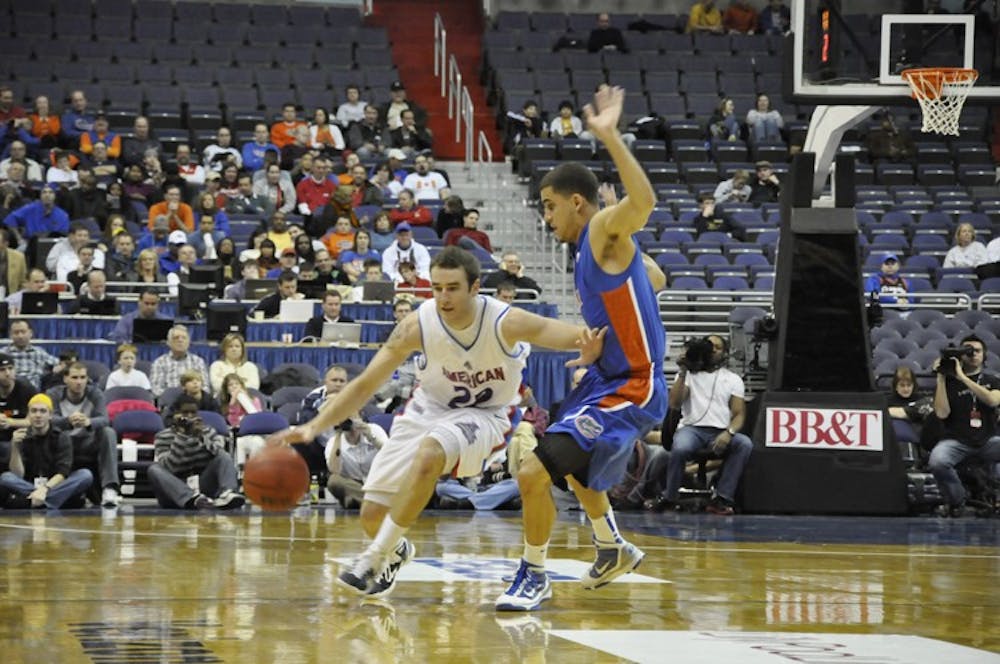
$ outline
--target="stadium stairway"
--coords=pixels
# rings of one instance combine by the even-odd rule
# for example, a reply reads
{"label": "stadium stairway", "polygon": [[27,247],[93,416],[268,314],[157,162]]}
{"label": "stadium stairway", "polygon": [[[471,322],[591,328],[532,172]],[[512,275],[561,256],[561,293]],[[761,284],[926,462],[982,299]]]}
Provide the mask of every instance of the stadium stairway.
{"label": "stadium stairway", "polygon": [[480,229],[488,232],[497,260],[505,250],[517,252],[525,267],[526,274],[536,279],[543,288],[543,299],[558,306],[561,317],[575,320],[578,316],[578,305],[573,295],[572,275],[566,272],[563,265],[556,265],[550,252],[551,244],[544,246],[540,239],[543,232],[535,208],[526,206],[528,186],[518,183],[509,163],[479,163],[468,165],[460,161],[438,161],[437,165],[448,172],[453,192],[462,197],[465,206],[480,209]]}
{"label": "stadium stairway", "polygon": [[480,4],[474,0],[450,0],[446,3],[427,0],[381,0],[375,3],[374,23],[386,29],[392,44],[393,60],[397,65],[409,97],[427,109],[429,116],[428,125],[435,139],[434,152],[439,159],[464,159],[464,144],[454,140],[456,122],[448,118],[447,97],[440,96],[440,82],[434,76],[434,15],[440,14],[447,32],[447,52],[454,55],[475,109],[474,128],[476,136],[481,129],[486,135],[496,161],[503,161],[501,139],[495,125],[495,117],[486,104],[486,93],[479,81],[484,20]]}

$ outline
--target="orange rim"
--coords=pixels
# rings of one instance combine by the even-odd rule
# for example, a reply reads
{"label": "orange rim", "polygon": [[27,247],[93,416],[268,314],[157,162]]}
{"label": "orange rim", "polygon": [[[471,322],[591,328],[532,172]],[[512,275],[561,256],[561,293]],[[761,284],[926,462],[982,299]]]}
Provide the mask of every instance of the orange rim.
{"label": "orange rim", "polygon": [[979,73],[976,69],[956,68],[917,68],[901,71],[901,77],[911,86],[912,92],[911,96],[915,99],[936,99],[940,98],[944,84],[962,83],[971,86],[977,80]]}

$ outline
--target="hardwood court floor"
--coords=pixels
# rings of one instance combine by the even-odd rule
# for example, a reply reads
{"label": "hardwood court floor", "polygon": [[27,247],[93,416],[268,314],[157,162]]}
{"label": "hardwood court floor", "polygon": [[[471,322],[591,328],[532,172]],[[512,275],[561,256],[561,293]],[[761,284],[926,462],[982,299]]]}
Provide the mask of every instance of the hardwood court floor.
{"label": "hardwood court floor", "polygon": [[[128,506],[117,514],[0,512],[0,650],[4,662],[293,662],[726,662],[831,662],[1000,662],[1000,520],[968,520],[672,515],[620,515],[620,525],[648,555],[638,572],[597,591],[582,591],[576,580],[592,559],[589,530],[577,513],[561,514],[551,548],[555,597],[533,615],[494,613],[493,602],[521,549],[519,514],[428,513],[412,532],[418,559],[406,567],[390,603],[365,605],[333,584],[339,561],[349,559],[363,548],[356,516],[325,507],[306,508],[290,515],[173,513]],[[874,653],[878,646],[891,652],[878,658],[844,660],[821,653]]]}

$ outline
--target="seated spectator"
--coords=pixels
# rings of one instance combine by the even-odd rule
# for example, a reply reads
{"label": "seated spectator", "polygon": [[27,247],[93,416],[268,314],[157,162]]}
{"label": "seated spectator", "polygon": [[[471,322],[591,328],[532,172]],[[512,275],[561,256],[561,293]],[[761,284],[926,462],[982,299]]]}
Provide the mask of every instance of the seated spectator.
{"label": "seated spectator", "polygon": [[282,119],[271,126],[270,133],[270,140],[272,144],[278,147],[279,151],[286,146],[294,142],[296,130],[300,127],[305,127],[308,131],[308,124],[297,117],[297,110],[294,103],[288,102],[282,106]]}
{"label": "seated spectator", "polygon": [[337,156],[347,147],[340,128],[335,124],[330,123],[327,111],[321,107],[314,110],[313,122],[308,128],[308,147],[321,152],[328,156]]}
{"label": "seated spectator", "polygon": [[199,164],[193,161],[191,155],[191,147],[187,144],[179,144],[176,149],[175,156],[179,176],[187,183],[192,186],[199,187],[203,186],[205,179],[205,169]]}
{"label": "seated spectator", "polygon": [[[117,160],[110,158],[107,154],[107,147],[103,142],[97,141],[93,147],[93,151],[90,156],[82,161],[81,168],[90,169],[97,181],[99,189],[105,192],[114,184],[118,183],[121,166]],[[121,197],[123,192],[119,191],[116,195]],[[121,212],[120,206],[115,211]],[[108,202],[106,197],[105,202],[106,207]]]}
{"label": "seated spectator", "polygon": [[936,374],[936,386],[934,396],[934,411],[943,428],[931,452],[928,466],[935,479],[945,503],[940,511],[943,516],[961,517],[966,515],[967,492],[959,477],[955,467],[967,460],[974,459],[989,464],[991,471],[1000,459],[1000,438],[997,434],[997,411],[1000,404],[1000,377],[984,371],[985,345],[976,335],[967,335],[959,344],[970,351],[960,359],[936,359],[932,367]]}
{"label": "seated spectator", "polygon": [[352,282],[348,274],[343,269],[339,268],[324,246],[322,249],[315,250],[314,266],[316,273],[315,282],[326,284],[341,285],[350,285]]}
{"label": "seated spectator", "polygon": [[582,121],[574,113],[574,107],[571,101],[567,100],[562,100],[559,105],[557,117],[552,120],[549,126],[549,134],[554,138],[582,138],[584,133]]}
{"label": "seated spectator", "polygon": [[[69,283],[72,287],[73,291],[77,293],[85,293],[87,280],[92,270],[99,269],[94,266],[94,260],[95,248],[90,246],[82,246],[77,253],[77,263],[75,268],[71,271],[63,273],[57,271],[57,281]],[[64,278],[59,279],[60,275]]]}
{"label": "seated spectator", "polygon": [[350,249],[340,252],[339,261],[341,268],[348,276],[351,281],[355,281],[361,273],[365,261],[370,259],[381,260],[381,254],[371,247],[371,235],[366,229],[358,229],[354,236],[353,244]]}
{"label": "seated spectator", "polygon": [[259,243],[257,262],[263,275],[279,266],[279,258],[277,252],[277,248],[274,241],[266,237]]}
{"label": "seated spectator", "polygon": [[[542,289],[538,283],[533,279],[524,275],[524,267],[516,252],[505,252],[498,270],[488,275],[483,279],[482,287],[486,289],[496,289],[501,282],[508,281],[514,284],[518,291],[532,290],[541,293]],[[536,295],[532,293],[521,293],[520,299],[537,299]]]}
{"label": "seated spectator", "polygon": [[731,232],[732,228],[728,216],[723,212],[717,210],[715,200],[712,195],[705,194],[700,197],[699,204],[700,211],[693,221],[695,228],[696,236],[706,232]]}
{"label": "seated spectator", "polygon": [[783,0],[770,0],[768,6],[760,12],[758,24],[759,23],[760,31],[767,34],[775,34],[782,35],[788,33],[790,26],[790,11],[788,7],[784,6]]}
{"label": "seated spectator", "polygon": [[139,387],[151,391],[151,384],[147,375],[142,371],[136,368],[137,352],[136,346],[124,342],[117,347],[116,352],[117,368],[108,375],[105,386],[105,390],[117,387]]}
{"label": "seated spectator", "polygon": [[279,164],[283,170],[293,171],[301,161],[302,157],[306,154],[315,154],[319,152],[310,146],[309,128],[305,126],[298,126],[293,133],[293,141],[281,148],[279,160]]}
{"label": "seated spectator", "polygon": [[[276,155],[280,154],[280,148],[275,144],[269,140],[269,134],[267,126],[261,122],[255,125],[253,136],[253,140],[244,144],[241,151],[243,167],[252,172],[262,169],[264,165],[265,154],[270,151]],[[221,172],[222,168],[217,169]]]}
{"label": "seated spectator", "polygon": [[727,350],[725,340],[715,334],[706,338],[712,345],[711,365],[689,373],[684,356],[679,361],[680,368],[674,385],[670,391],[670,407],[682,411],[681,422],[673,438],[664,492],[650,503],[650,510],[661,512],[675,507],[686,465],[698,451],[709,449],[718,457],[724,458],[720,478],[707,509],[711,513],[725,515],[734,514],[736,489],[753,448],[751,439],[740,432],[745,422],[745,389],[742,379],[724,366]]}
{"label": "seated spectator", "polygon": [[139,115],[134,122],[133,135],[124,139],[122,143],[121,161],[126,165],[137,164],[144,164],[146,159],[151,155],[158,158],[162,158],[162,143],[151,134],[148,118]]}
{"label": "seated spectator", "polygon": [[264,278],[271,279],[275,279],[285,272],[291,272],[298,275],[299,269],[299,260],[294,247],[286,247],[280,254],[278,265],[267,272]]}
{"label": "seated spectator", "polygon": [[398,205],[389,211],[389,217],[396,228],[402,223],[406,223],[411,226],[431,226],[433,221],[431,213],[429,209],[423,206],[419,205],[412,191],[404,188],[399,194]]}
{"label": "seated spectator", "polygon": [[330,161],[322,156],[313,159],[312,169],[310,175],[299,182],[295,189],[298,212],[305,216],[311,215],[325,206],[336,189],[338,185],[328,177],[330,170]]}
{"label": "seated spectator", "polygon": [[37,388],[40,386],[42,377],[57,363],[57,359],[43,349],[32,344],[33,331],[28,321],[20,319],[10,321],[9,330],[12,344],[0,349],[0,352],[12,358],[17,376],[27,381]]}
{"label": "seated spectator", "polygon": [[411,191],[417,201],[432,200],[440,200],[449,196],[449,190],[446,179],[439,173],[430,171],[428,157],[419,154],[414,160],[415,171],[407,176],[403,183],[404,191]]}
{"label": "seated spectator", "polygon": [[[393,303],[393,327],[381,327],[379,331],[379,343],[384,343],[389,337],[395,326],[414,310],[412,300],[406,296],[396,297]],[[415,368],[409,388],[411,392],[415,382]],[[396,405],[396,407],[406,399],[409,398],[409,390],[404,398],[401,395],[401,400]],[[380,395],[384,387],[380,389],[378,397],[381,402],[385,397]],[[387,408],[385,412],[392,412],[396,408]]]}
{"label": "seated spectator", "polygon": [[373,249],[381,254],[387,248],[395,241],[395,234],[393,224],[388,211],[379,210],[372,221],[371,244]]}
{"label": "seated spectator", "polygon": [[[196,228],[200,231],[207,220],[212,222],[212,230],[218,230],[227,235],[231,232],[229,218],[223,206],[219,205],[219,195],[213,196],[208,192],[202,192],[197,198],[195,203],[192,207]],[[241,191],[237,184],[237,191],[231,194],[225,194],[224,204],[229,200],[240,195]]]}
{"label": "seated spectator", "polygon": [[7,171],[7,177],[0,182],[0,217],[5,218],[13,211],[26,205],[37,198],[38,194],[26,177],[26,168],[23,161],[13,161]]}
{"label": "seated spectator", "polygon": [[387,127],[380,121],[378,109],[374,105],[367,104],[364,109],[363,118],[359,121],[352,124],[347,131],[346,143],[348,148],[358,154],[360,158],[366,161],[380,158],[388,147],[383,140],[383,135]]}
{"label": "seated spectator", "polygon": [[898,256],[889,252],[883,257],[880,272],[867,278],[864,285],[864,292],[868,294],[878,294],[878,299],[881,304],[902,305],[909,304],[906,295],[909,290],[909,286],[907,280],[898,274],[900,266]]}
{"label": "seated spectator", "polygon": [[396,241],[382,253],[382,270],[394,283],[400,281],[401,277],[398,266],[405,261],[412,263],[415,267],[418,275],[425,279],[430,279],[430,256],[426,247],[413,239],[411,226],[405,222],[396,225]]}
{"label": "seated spectator", "polygon": [[[365,117],[365,110],[368,104],[361,99],[361,92],[358,84],[348,84],[345,89],[345,101],[338,106],[336,113],[336,120],[339,125],[345,129],[350,128],[352,124],[362,122]],[[373,109],[376,111],[377,118],[377,109]]]}
{"label": "seated spectator", "polygon": [[747,183],[749,178],[747,171],[740,169],[735,171],[732,177],[719,183],[714,192],[713,196],[714,200],[717,205],[725,203],[738,203],[747,202],[752,192],[752,190]]}
{"label": "seated spectator", "polygon": [[444,238],[449,230],[463,228],[465,208],[463,199],[456,195],[450,195],[444,199],[444,203],[437,215],[434,226],[439,238]]}
{"label": "seated spectator", "polygon": [[[173,405],[173,415],[168,428],[155,434],[154,462],[148,469],[149,480],[159,505],[166,508],[227,510],[241,508],[245,503],[245,498],[237,493],[238,479],[236,467],[227,451],[224,437],[204,423],[198,414],[198,402],[190,396],[182,394]],[[199,475],[198,492],[190,488],[186,480],[191,475]]]}
{"label": "seated spectator", "polygon": [[731,0],[730,5],[723,14],[722,20],[723,26],[727,32],[731,33],[754,34],[758,31],[758,13],[750,3],[743,0]]}
{"label": "seated spectator", "polygon": [[954,236],[954,243],[945,256],[943,263],[943,268],[963,267],[974,268],[989,262],[986,247],[980,242],[976,240],[976,229],[971,223],[963,222],[957,226]]}
{"label": "seated spectator", "polygon": [[[165,283],[166,279],[161,270],[160,258],[154,249],[144,249],[139,252],[136,262],[134,274],[130,280],[142,284]],[[174,233],[181,233],[179,230]]]}
{"label": "seated spectator", "polygon": [[27,147],[23,141],[15,140],[10,143],[8,156],[0,162],[0,179],[7,179],[9,167],[12,162],[21,161],[26,167],[26,178],[30,181],[40,182],[44,180],[42,167],[40,163],[28,156]]}
{"label": "seated spectator", "polygon": [[406,89],[400,81],[394,81],[390,86],[390,100],[379,107],[379,121],[390,130],[398,128],[402,123],[401,115],[404,110],[411,110],[414,114],[414,123],[419,126],[427,126],[427,112],[414,102],[408,99]]}
{"label": "seated spectator", "polygon": [[265,216],[271,215],[276,210],[286,214],[294,210],[297,202],[296,190],[291,181],[276,163],[267,167],[264,178],[256,181],[253,185],[253,196],[259,201],[266,200],[269,205],[265,210]]}
{"label": "seated spectator", "polygon": [[[118,232],[111,241],[111,251],[106,254],[105,261],[105,270],[109,279],[113,281],[134,281],[135,266],[137,258],[135,242],[131,235],[127,232]],[[116,216],[108,220],[110,225]]]}
{"label": "seated spectator", "polygon": [[[922,394],[918,389],[916,377],[912,369],[905,365],[899,365],[894,373],[890,392],[887,397],[888,412],[893,421],[893,427],[897,440],[901,443],[919,446],[921,442],[922,423],[933,411],[933,396]],[[923,466],[922,459],[914,459],[919,466]]]}
{"label": "seated spectator", "polygon": [[752,139],[757,143],[768,141],[781,141],[781,135],[780,131],[784,125],[784,121],[780,113],[772,108],[767,94],[759,94],[756,99],[756,107],[748,111],[746,122]]}
{"label": "seated spectator", "polygon": [[512,282],[504,281],[497,285],[494,297],[499,300],[508,304],[513,304],[517,297],[517,288]]}
{"label": "seated spectator", "polygon": [[219,394],[219,402],[222,406],[223,412],[227,422],[232,428],[238,428],[242,420],[247,414],[261,412],[263,408],[260,398],[249,393],[247,384],[241,376],[235,373],[225,375]]}
{"label": "seated spectator", "polygon": [[342,313],[342,297],[339,291],[334,290],[330,290],[323,294],[322,303],[322,309],[323,313],[310,319],[306,324],[303,338],[307,338],[311,337],[317,340],[322,336],[323,327],[325,323],[354,323],[354,319]]}
{"label": "seated spectator", "polygon": [[71,219],[93,218],[101,227],[105,226],[108,218],[107,201],[105,192],[98,188],[98,180],[95,174],[88,169],[81,168],[78,174],[78,182],[79,186],[66,194],[64,200],[64,206]]}
{"label": "seated spectator", "polygon": [[87,283],[68,313],[92,316],[96,315],[105,316],[119,316],[119,304],[116,298],[106,294],[106,275],[104,271],[99,269],[93,269],[87,275]]}
{"label": "seated spectator", "polygon": [[[206,411],[222,413],[219,403],[212,393],[205,389],[202,374],[197,370],[191,369],[181,373],[179,380],[182,393],[197,401],[199,411]],[[169,419],[173,411],[173,404],[168,404],[162,408],[165,419]]]}
{"label": "seated spectator", "polygon": [[415,298],[424,299],[429,299],[433,297],[432,289],[430,280],[419,276],[416,271],[415,265],[409,261],[401,261],[398,267],[400,277],[396,282],[396,291],[403,294],[409,294]]}
{"label": "seated spectator", "polygon": [[339,261],[341,253],[351,250],[354,245],[355,233],[348,218],[341,215],[337,220],[330,232],[320,238],[334,259]]}
{"label": "seated spectator", "polygon": [[164,193],[164,201],[153,205],[149,208],[148,221],[148,227],[152,230],[155,219],[160,216],[166,216],[167,224],[170,231],[179,230],[186,234],[195,231],[194,217],[192,207],[181,201],[181,189],[177,186],[168,186]]}
{"label": "seated spectator", "polygon": [[708,123],[710,139],[725,141],[736,141],[740,139],[741,133],[741,125],[734,112],[735,108],[733,100],[727,97],[722,100],[716,110],[710,118]]}
{"label": "seated spectator", "polygon": [[146,174],[143,167],[139,165],[134,165],[124,169],[123,191],[126,198],[129,202],[140,204],[142,210],[146,210],[161,199],[160,191],[157,186]]}
{"label": "seated spectator", "polygon": [[403,188],[401,182],[393,177],[388,163],[383,162],[376,166],[375,171],[370,181],[373,186],[377,187],[383,196],[383,200],[397,197]]}
{"label": "seated spectator", "polygon": [[39,150],[47,151],[57,146],[61,128],[60,118],[51,112],[49,100],[46,96],[38,96],[35,100],[34,112],[28,115],[31,126],[30,132],[38,141]]}
{"label": "seated spectator", "polygon": [[178,247],[176,268],[167,272],[166,279],[169,294],[174,298],[179,294],[178,284],[189,284],[192,271],[192,267],[198,263],[197,253],[194,247],[190,244],[185,243]]}
{"label": "seated spectator", "polygon": [[611,25],[610,17],[608,13],[600,13],[597,17],[596,25],[590,32],[587,43],[587,48],[588,52],[594,53],[607,50],[627,53],[628,49],[623,34],[618,28]]}
{"label": "seated spectator", "polygon": [[232,146],[232,134],[229,127],[222,125],[217,131],[216,142],[205,147],[202,154],[202,163],[207,171],[212,171],[220,173],[223,168],[230,163],[235,165],[239,168],[243,168],[243,160],[241,152]]}
{"label": "seated spectator", "polygon": [[722,34],[725,32],[722,22],[722,15],[719,9],[715,7],[715,0],[697,0],[692,6],[690,11],[686,28],[686,33],[707,32],[717,34]]}
{"label": "seated spectator", "polygon": [[115,507],[120,503],[117,442],[117,435],[110,425],[103,393],[97,386],[88,384],[88,370],[86,365],[76,361],[68,367],[64,374],[64,384],[50,389],[46,393],[53,403],[52,427],[69,433],[73,446],[72,470],[86,469],[97,479],[88,495],[92,503],[107,507]]}
{"label": "seated spectator", "polygon": [[871,158],[896,162],[912,162],[916,154],[916,148],[913,139],[908,130],[901,129],[896,125],[893,115],[886,110],[881,120],[879,128],[870,130],[867,137],[867,145]]}
{"label": "seated spectator", "polygon": [[224,295],[225,299],[243,300],[246,296],[245,288],[247,279],[259,279],[261,275],[257,261],[252,259],[248,259],[241,262],[241,270],[240,274],[241,278],[225,288]]}
{"label": "seated spectator", "polygon": [[766,203],[777,203],[781,195],[781,184],[770,161],[758,161],[754,166],[755,177],[750,180],[750,202],[757,206]]}
{"label": "seated spectator", "polygon": [[540,112],[537,102],[529,99],[525,101],[520,112],[508,111],[506,118],[506,122],[504,138],[504,152],[513,156],[513,169],[520,177],[526,177],[531,174],[528,171],[529,162],[524,157],[524,143],[527,138],[544,138],[548,136],[548,130]]}
{"label": "seated spectator", "polygon": [[159,255],[159,261],[160,269],[164,275],[177,271],[180,266],[180,251],[183,246],[187,245],[187,236],[185,232],[181,230],[175,230],[170,233],[167,239],[166,251]]}
{"label": "seated spectator", "polygon": [[[236,195],[226,197],[226,212],[233,214],[252,214],[262,217],[269,217],[274,210],[274,203],[266,192],[269,187],[269,183],[266,179],[258,191],[254,191],[253,178],[247,173],[241,173],[237,181],[238,189]],[[281,200],[287,193],[282,191],[280,185],[276,185],[274,190],[275,198]],[[282,170],[274,165],[276,173],[275,181],[280,180],[277,176]],[[295,192],[288,183],[289,190],[294,201]],[[294,205],[284,212],[292,209]]]}
{"label": "seated spectator", "polygon": [[[78,221],[74,221],[69,226],[69,230],[66,236],[57,241],[52,247],[45,261],[45,267],[51,274],[56,274],[59,281],[65,281],[65,275],[79,264],[77,253],[80,248],[88,245],[91,239],[89,231],[86,225]],[[95,255],[95,267],[103,268],[105,263],[104,251],[102,251]]]}
{"label": "seated spectator", "polygon": [[78,174],[71,162],[71,155],[68,151],[58,150],[54,154],[55,164],[47,170],[45,180],[48,184],[57,185],[64,190],[75,188],[78,184]]}
{"label": "seated spectator", "polygon": [[463,227],[449,230],[445,235],[444,241],[446,246],[457,245],[471,251],[479,249],[492,253],[492,248],[489,237],[485,232],[478,230],[477,226],[480,215],[479,211],[474,208],[464,209],[463,220]]}
{"label": "seated spectator", "polygon": [[388,435],[381,427],[367,422],[356,413],[352,417],[339,424],[326,442],[325,451],[326,466],[329,473],[327,487],[344,509],[358,509],[364,497],[362,487],[366,479],[375,455],[388,441]]}
{"label": "seated spectator", "polygon": [[[221,211],[214,215],[207,213],[202,216],[197,230],[187,235],[187,243],[193,247],[197,258],[206,262],[211,262],[219,258],[218,249],[227,237],[224,231],[218,230],[216,220],[221,213]],[[205,196],[206,203],[210,196]],[[233,252],[230,252],[231,257]]]}
{"label": "seated spectator", "polygon": [[76,349],[64,349],[59,352],[57,363],[51,368],[50,372],[43,376],[39,385],[40,391],[45,392],[54,387],[65,385],[65,376],[66,372],[70,366],[79,361],[78,353]]}
{"label": "seated spectator", "polygon": [[149,320],[154,319],[166,320],[168,318],[159,312],[160,296],[158,290],[151,288],[145,288],[140,293],[137,309],[121,317],[113,330],[109,335],[109,340],[120,344],[133,342],[134,321],[138,318]]}
{"label": "seated spectator", "polygon": [[424,126],[417,124],[414,112],[410,109],[404,109],[400,115],[401,123],[399,127],[389,130],[386,142],[390,148],[402,150],[408,156],[433,149],[433,138],[429,130]]}
{"label": "seated spectator", "polygon": [[70,107],[64,110],[60,123],[62,135],[66,141],[68,147],[75,149],[79,145],[82,134],[93,130],[96,118],[95,114],[87,109],[87,100],[85,94],[82,90],[72,90],[70,97]]}
{"label": "seated spectator", "polygon": [[44,272],[36,268],[32,268],[28,273],[22,289],[8,296],[5,300],[9,307],[9,315],[16,316],[20,314],[22,303],[22,297],[24,293],[35,293],[46,292],[48,289],[48,282]]}
{"label": "seated spectator", "polygon": [[99,141],[104,143],[107,147],[107,155],[113,159],[119,159],[122,153],[122,141],[119,135],[110,131],[107,119],[100,111],[94,118],[92,130],[81,132],[78,151],[86,156],[93,152],[93,145]]}
{"label": "seated spectator", "polygon": [[154,396],[159,397],[167,388],[180,386],[181,375],[188,370],[194,370],[200,375],[202,386],[209,383],[204,360],[196,355],[189,352],[190,346],[190,337],[187,327],[180,325],[174,325],[167,334],[167,342],[169,352],[160,356],[153,361],[150,379]]}
{"label": "seated spectator", "polygon": [[[82,506],[84,496],[93,483],[93,474],[87,469],[72,470],[73,456],[73,446],[68,432],[56,430],[51,424],[54,410],[52,400],[44,394],[39,393],[32,397],[28,404],[28,427],[16,429],[12,434],[9,470],[0,474],[0,489],[13,495],[26,507],[55,509]],[[21,506],[16,502],[7,506]]]}
{"label": "seated spectator", "polygon": [[268,295],[259,301],[257,305],[253,308],[253,313],[256,317],[258,311],[266,318],[274,318],[278,316],[280,312],[280,301],[287,299],[292,299],[296,300],[305,298],[302,294],[297,292],[298,284],[297,275],[291,271],[286,271],[279,274],[276,292]]}
{"label": "seated spectator", "polygon": [[[351,204],[354,207],[365,206],[381,206],[385,198],[383,191],[380,186],[368,180],[368,172],[365,166],[359,163],[352,166],[350,172],[352,180],[350,184],[354,188],[351,197]],[[368,222],[362,221],[363,225]]]}

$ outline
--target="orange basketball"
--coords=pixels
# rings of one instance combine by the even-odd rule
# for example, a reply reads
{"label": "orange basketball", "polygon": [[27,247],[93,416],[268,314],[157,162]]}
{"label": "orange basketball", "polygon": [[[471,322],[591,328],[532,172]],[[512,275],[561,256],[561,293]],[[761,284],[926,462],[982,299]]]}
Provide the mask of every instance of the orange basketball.
{"label": "orange basketball", "polygon": [[245,495],[254,503],[267,511],[283,511],[295,507],[308,490],[311,476],[307,464],[301,455],[290,447],[266,447],[248,459],[244,469],[243,486]]}

